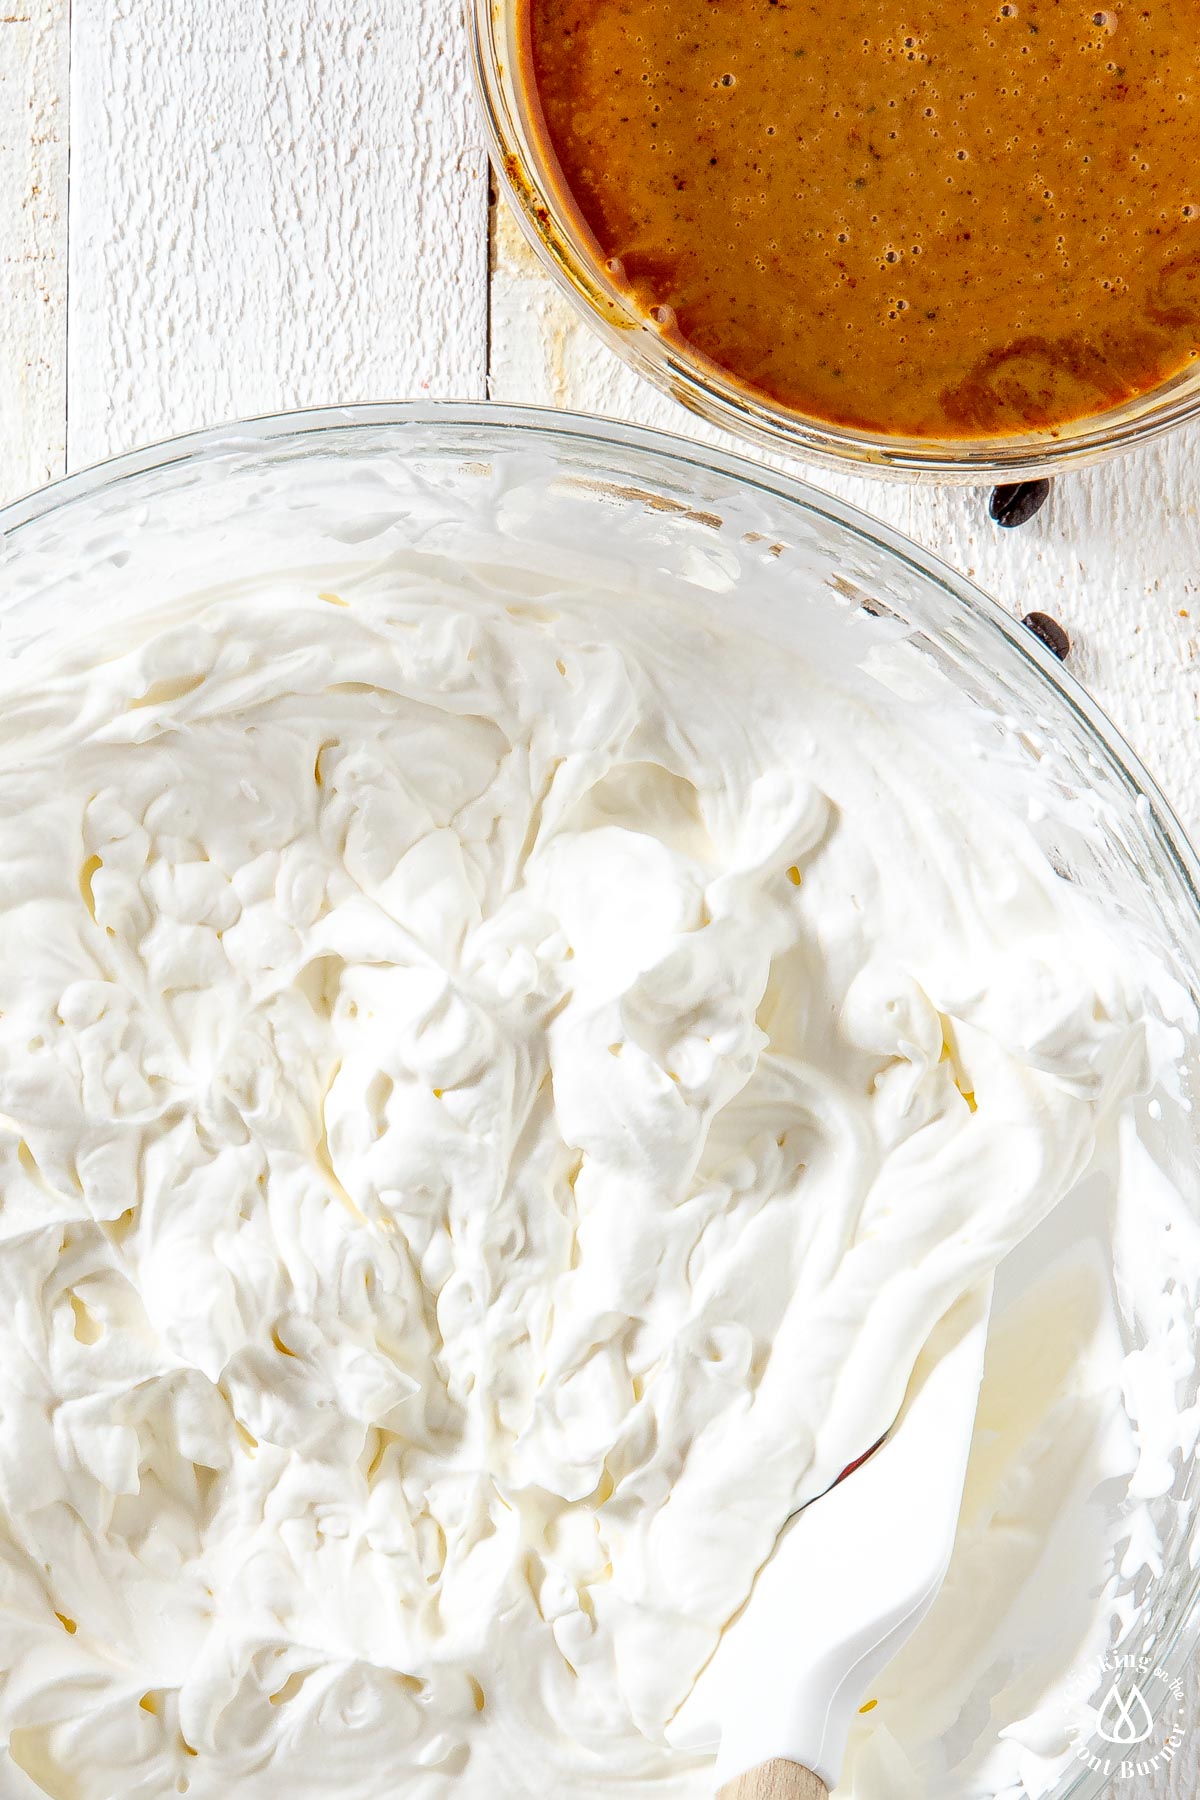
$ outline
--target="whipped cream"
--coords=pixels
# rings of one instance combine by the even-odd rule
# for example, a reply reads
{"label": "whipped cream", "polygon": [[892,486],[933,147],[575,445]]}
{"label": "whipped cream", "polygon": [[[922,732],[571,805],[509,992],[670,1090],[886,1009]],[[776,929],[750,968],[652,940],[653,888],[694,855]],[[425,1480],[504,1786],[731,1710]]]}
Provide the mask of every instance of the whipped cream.
{"label": "whipped cream", "polygon": [[[3,674],[0,886],[0,1795],[115,1796],[691,1796],[712,1792],[710,1764],[668,1749],[664,1732],[791,1515],[887,1429],[924,1340],[951,1302],[1034,1233],[1064,1238],[998,1322],[959,1548],[945,1595],[864,1716],[839,1793],[861,1800],[1041,1792],[1071,1753],[1042,1716],[1072,1665],[1105,1638],[1129,1533],[1078,1525],[1103,1480],[1130,1484],[1131,1502],[1167,1493],[1187,1430],[1171,1400],[1192,1356],[1181,1289],[1174,1370],[1127,1343],[1121,1321],[1164,1302],[1157,1248],[1200,1268],[1188,1215],[1154,1151],[1150,1107],[1175,1117],[1186,996],[1051,863],[1024,815],[899,692],[681,605],[416,553],[264,574],[37,647]],[[1069,1637],[1014,1628],[1008,1605],[1054,1543],[1076,1542]],[[996,1741],[986,1710],[1006,1682],[1032,1724]],[[986,1696],[967,1747],[946,1742],[971,1693]],[[1148,1239],[1130,1221],[1155,1182]]]}

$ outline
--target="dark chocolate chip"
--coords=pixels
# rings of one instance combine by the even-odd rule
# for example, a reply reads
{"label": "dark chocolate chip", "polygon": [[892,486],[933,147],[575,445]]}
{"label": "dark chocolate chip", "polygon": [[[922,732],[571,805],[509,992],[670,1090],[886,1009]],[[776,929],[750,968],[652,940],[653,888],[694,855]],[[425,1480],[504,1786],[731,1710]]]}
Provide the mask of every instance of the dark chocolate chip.
{"label": "dark chocolate chip", "polygon": [[1041,612],[1032,612],[1024,617],[1022,622],[1060,661],[1066,659],[1070,651],[1070,638],[1063,626],[1051,616]]}
{"label": "dark chocolate chip", "polygon": [[998,486],[992,490],[989,509],[991,519],[1003,528],[1014,528],[1025,524],[1040,510],[1049,496],[1051,483],[1048,479],[1042,478]]}

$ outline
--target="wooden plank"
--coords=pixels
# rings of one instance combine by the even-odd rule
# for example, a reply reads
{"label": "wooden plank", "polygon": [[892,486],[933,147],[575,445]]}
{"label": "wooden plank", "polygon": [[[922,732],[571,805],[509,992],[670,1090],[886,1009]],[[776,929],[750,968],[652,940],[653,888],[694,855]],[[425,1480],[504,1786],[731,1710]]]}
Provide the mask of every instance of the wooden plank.
{"label": "wooden plank", "polygon": [[[1144,757],[1176,805],[1188,830],[1200,841],[1200,487],[1200,431],[1188,430],[1096,470],[1059,479],[1046,509],[1025,527],[1002,532],[987,517],[987,495],[977,491],[855,477],[766,458],[856,503],[931,548],[996,596],[1015,615],[1043,609],[1062,621],[1074,640],[1070,666]],[[753,456],[758,453],[707,426],[631,372],[602,344],[547,281],[506,206],[501,204],[494,219],[491,392],[499,400],[526,401],[598,412],[697,437]]]}
{"label": "wooden plank", "polygon": [[219,420],[304,405],[413,396],[483,396],[487,379],[486,161],[470,96],[460,8],[453,0],[362,0],[348,11],[307,0],[155,0],[74,0],[70,252],[69,461],[75,467],[122,448]]}
{"label": "wooden plank", "polygon": [[65,453],[65,364],[67,245],[67,106],[69,31],[67,0],[0,0],[0,445],[0,504],[63,472]]}

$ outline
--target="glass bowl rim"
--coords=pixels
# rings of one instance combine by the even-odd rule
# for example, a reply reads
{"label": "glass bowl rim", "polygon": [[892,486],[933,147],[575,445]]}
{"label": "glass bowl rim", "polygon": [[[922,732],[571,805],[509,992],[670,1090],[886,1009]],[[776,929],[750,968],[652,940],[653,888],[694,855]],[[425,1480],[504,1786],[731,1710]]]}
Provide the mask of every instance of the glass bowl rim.
{"label": "glass bowl rim", "polygon": [[[356,432],[454,430],[515,437],[552,446],[555,440],[618,460],[625,451],[667,465],[679,473],[715,474],[830,525],[882,554],[1015,651],[1018,665],[1068,708],[1130,794],[1145,801],[1155,835],[1200,924],[1200,860],[1169,802],[1127,741],[1070,671],[990,595],[935,554],[861,509],[789,474],[687,437],[587,414],[483,401],[412,401],[363,403],[272,413],[196,430],[111,457],[64,476],[0,508],[0,552],[24,528],[143,475],[198,466],[226,454],[315,449],[328,439],[333,445]],[[1179,1675],[1200,1647],[1200,1568],[1195,1566],[1163,1633],[1158,1668]],[[1110,1777],[1083,1768],[1067,1770],[1045,1800],[1098,1800]],[[970,661],[983,666],[977,650],[970,650]]]}
{"label": "glass bowl rim", "polygon": [[0,542],[55,511],[145,474],[202,463],[218,453],[292,445],[361,429],[441,427],[507,431],[547,440],[563,438],[599,451],[632,452],[726,479],[824,520],[911,571],[1007,643],[1036,678],[1053,689],[1103,751],[1131,793],[1143,796],[1154,814],[1160,837],[1200,916],[1200,859],[1172,806],[1138,754],[1071,671],[989,593],[930,550],[873,515],[795,475],[690,437],[603,416],[538,405],[518,405],[489,401],[413,400],[356,403],[281,411],[226,421],[121,452],[55,479],[0,507]]}
{"label": "glass bowl rim", "polygon": [[1033,432],[982,438],[921,440],[831,424],[786,410],[658,336],[614,288],[604,289],[599,271],[580,250],[577,232],[555,201],[555,183],[549,171],[540,170],[516,108],[506,90],[506,68],[496,42],[499,23],[509,16],[515,0],[465,0],[474,87],[494,170],[522,232],[547,273],[578,314],[626,365],[695,414],[763,450],[791,455],[827,467],[852,468],[875,477],[985,485],[1045,477],[1096,464],[1135,449],[1200,416],[1200,369],[1195,366],[1116,406],[1063,425],[1064,436]]}

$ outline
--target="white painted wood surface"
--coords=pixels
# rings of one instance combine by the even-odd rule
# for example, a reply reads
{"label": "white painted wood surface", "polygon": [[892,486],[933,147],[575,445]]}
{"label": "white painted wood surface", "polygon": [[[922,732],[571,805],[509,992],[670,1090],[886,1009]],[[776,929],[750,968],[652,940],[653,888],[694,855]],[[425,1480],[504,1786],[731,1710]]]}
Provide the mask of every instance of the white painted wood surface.
{"label": "white painted wood surface", "polygon": [[456,6],[404,0],[356,0],[352,7],[312,5],[308,0],[73,0],[68,355],[68,459],[76,467],[123,448],[225,418],[329,402],[409,396],[483,396],[487,353],[487,165],[469,94],[464,28]]}
{"label": "white painted wood surface", "polygon": [[[0,501],[102,455],[195,426],[290,406],[414,395],[494,398],[571,406],[716,438],[629,373],[566,312],[503,210],[494,215],[490,295],[486,165],[469,86],[459,0],[364,0],[336,9],[296,0],[0,0]],[[1050,505],[1029,528],[1002,534],[988,522],[982,495],[817,475],[816,480],[888,518],[989,588],[1013,611],[1050,610],[1074,636],[1073,666],[1159,774],[1189,828],[1200,836],[1200,435],[1192,433],[1057,486]],[[1192,1739],[1165,1781],[1120,1784],[1112,1800],[1193,1800],[1200,1791],[1200,1689],[1195,1689]]]}
{"label": "white painted wood surface", "polygon": [[66,252],[68,0],[0,0],[0,499],[33,488],[63,472],[65,453]]}

